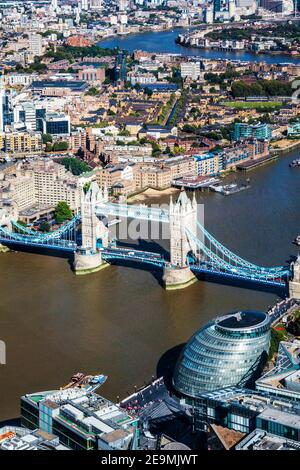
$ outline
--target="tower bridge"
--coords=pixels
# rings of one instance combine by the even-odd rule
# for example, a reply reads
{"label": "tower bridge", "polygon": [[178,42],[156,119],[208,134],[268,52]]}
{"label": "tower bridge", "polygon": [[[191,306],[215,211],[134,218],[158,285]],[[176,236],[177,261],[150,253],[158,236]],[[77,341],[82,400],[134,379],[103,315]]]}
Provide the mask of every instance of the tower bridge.
{"label": "tower bridge", "polygon": [[[144,205],[136,206],[124,204],[114,204],[109,201],[107,190],[101,191],[96,183],[92,184],[86,194],[82,193],[80,214],[76,214],[73,218],[57,230],[49,233],[40,233],[25,227],[13,220],[8,221],[7,217],[0,218],[0,243],[7,246],[14,245],[36,247],[40,249],[57,250],[74,253],[74,270],[76,274],[87,274],[106,268],[111,263],[122,261],[132,262],[138,265],[146,264],[162,270],[163,279],[166,289],[172,290],[186,287],[197,281],[199,273],[203,277],[212,276],[217,279],[229,281],[241,281],[272,288],[289,289],[290,296],[300,299],[300,257],[289,266],[262,267],[248,261],[224,246],[207,231],[198,219],[196,198],[190,200],[183,190],[175,202],[171,201],[168,209],[148,207]],[[162,223],[168,224],[170,237],[170,259],[166,260],[161,254],[129,248],[122,248],[110,239],[108,226],[106,218],[110,216]],[[81,242],[77,234],[81,231]]]}

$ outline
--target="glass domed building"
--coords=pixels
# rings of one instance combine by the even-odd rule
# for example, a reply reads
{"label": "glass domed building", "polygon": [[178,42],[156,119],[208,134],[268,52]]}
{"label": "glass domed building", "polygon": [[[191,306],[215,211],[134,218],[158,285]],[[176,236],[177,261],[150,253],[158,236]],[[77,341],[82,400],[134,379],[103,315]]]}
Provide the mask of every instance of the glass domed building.
{"label": "glass domed building", "polygon": [[267,358],[270,341],[270,319],[265,313],[254,311],[238,311],[219,317],[196,332],[187,343],[182,352],[176,365],[173,377],[173,385],[179,393],[189,397],[195,398],[201,393],[235,385],[244,386],[250,386],[258,376]]}

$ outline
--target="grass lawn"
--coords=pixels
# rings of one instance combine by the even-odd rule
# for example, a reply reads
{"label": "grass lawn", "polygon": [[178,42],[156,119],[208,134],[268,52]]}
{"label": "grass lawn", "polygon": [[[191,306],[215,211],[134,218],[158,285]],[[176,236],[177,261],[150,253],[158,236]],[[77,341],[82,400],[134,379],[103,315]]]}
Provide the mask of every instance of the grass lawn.
{"label": "grass lawn", "polygon": [[225,106],[230,107],[238,109],[251,109],[262,110],[260,109],[267,110],[274,110],[278,109],[282,106],[282,102],[277,101],[267,102],[256,102],[236,101],[226,101],[222,103]]}

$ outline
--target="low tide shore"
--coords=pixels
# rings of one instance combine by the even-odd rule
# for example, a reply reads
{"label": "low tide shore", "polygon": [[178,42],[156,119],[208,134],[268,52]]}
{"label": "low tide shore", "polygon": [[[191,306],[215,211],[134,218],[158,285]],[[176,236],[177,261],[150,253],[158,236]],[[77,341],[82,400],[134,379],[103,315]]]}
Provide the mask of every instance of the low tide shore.
{"label": "low tide shore", "polygon": [[279,154],[289,152],[298,148],[300,148],[300,139],[293,140],[283,139],[276,142],[274,142],[271,148],[271,153],[277,153]]}
{"label": "low tide shore", "polygon": [[145,203],[150,200],[157,199],[161,198],[162,196],[166,196],[178,193],[180,191],[176,188],[171,187],[163,190],[158,190],[150,188],[149,188],[142,192],[138,194],[129,197],[128,199],[128,203]]}

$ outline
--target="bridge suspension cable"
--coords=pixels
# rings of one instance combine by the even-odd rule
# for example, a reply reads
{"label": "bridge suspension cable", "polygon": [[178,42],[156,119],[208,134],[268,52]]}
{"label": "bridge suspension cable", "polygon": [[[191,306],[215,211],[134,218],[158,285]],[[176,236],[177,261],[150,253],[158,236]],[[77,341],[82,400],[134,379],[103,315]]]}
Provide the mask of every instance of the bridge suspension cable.
{"label": "bridge suspension cable", "polygon": [[286,268],[281,266],[277,267],[264,267],[258,266],[242,258],[234,253],[223,245],[217,240],[205,229],[203,225],[198,222],[197,221],[197,225],[199,229],[207,239],[215,248],[221,252],[222,256],[227,258],[230,262],[234,262],[238,266],[239,266],[251,269],[259,270],[262,272],[271,272],[278,275],[286,271]]}
{"label": "bridge suspension cable", "polygon": [[254,265],[246,266],[240,266],[227,261],[222,257],[215,253],[200,240],[187,228],[186,229],[187,234],[197,247],[205,256],[205,260],[198,259],[199,266],[201,265],[210,267],[215,271],[225,271],[232,274],[237,275],[244,278],[257,279],[258,281],[263,280],[269,280],[280,279],[283,283],[286,276],[287,277],[289,273],[288,269],[282,268],[282,272],[275,272],[266,268],[260,269],[260,267]]}
{"label": "bridge suspension cable", "polygon": [[[15,221],[12,221],[12,223],[13,227],[20,231],[29,236],[36,237],[34,238],[38,237],[41,239],[50,240],[56,238],[60,238],[65,234],[74,228],[76,225],[80,220],[80,216],[76,215],[68,222],[62,226],[58,229],[52,232],[44,233],[37,232],[33,230],[27,228]],[[13,232],[14,234],[17,232]]]}

